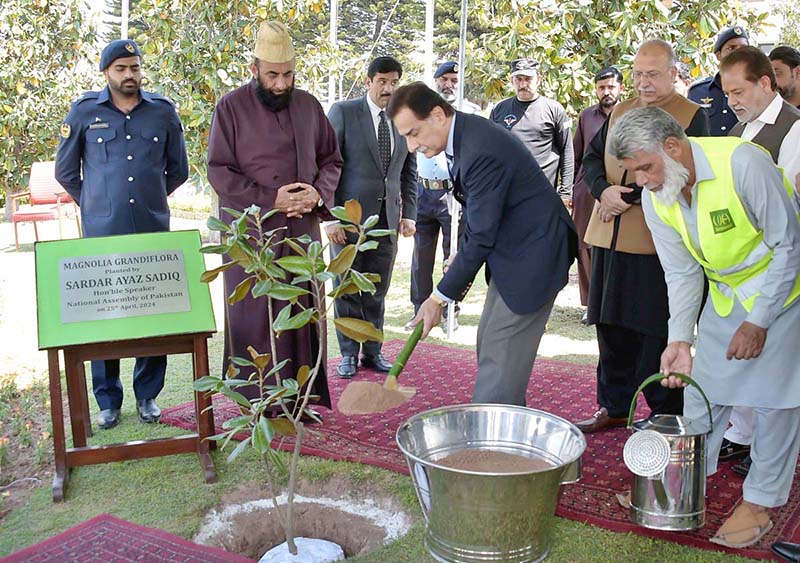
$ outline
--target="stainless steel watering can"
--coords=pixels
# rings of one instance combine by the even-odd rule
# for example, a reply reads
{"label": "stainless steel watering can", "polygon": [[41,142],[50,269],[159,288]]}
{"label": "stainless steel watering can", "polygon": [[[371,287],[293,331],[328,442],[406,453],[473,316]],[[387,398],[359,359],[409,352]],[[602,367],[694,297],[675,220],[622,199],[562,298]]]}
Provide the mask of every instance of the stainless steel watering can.
{"label": "stainless steel watering can", "polygon": [[633,418],[638,396],[646,386],[663,379],[663,374],[657,373],[646,379],[638,388],[631,403],[627,427],[633,427],[634,432],[625,445],[623,455],[626,466],[634,473],[630,508],[632,521],[646,528],[676,531],[697,529],[705,524],[706,451],[706,435],[711,431],[712,419],[709,401],[700,386],[689,377],[681,374],[671,374],[695,387],[706,402],[709,416],[709,427],[679,415],[661,414],[633,423]]}

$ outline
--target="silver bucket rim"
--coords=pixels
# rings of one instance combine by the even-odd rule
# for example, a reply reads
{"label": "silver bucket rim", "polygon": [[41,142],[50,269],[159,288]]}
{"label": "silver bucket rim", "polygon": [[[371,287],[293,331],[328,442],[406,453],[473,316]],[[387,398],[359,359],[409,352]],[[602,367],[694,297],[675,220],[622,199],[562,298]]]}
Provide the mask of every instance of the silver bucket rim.
{"label": "silver bucket rim", "polygon": [[[538,409],[516,405],[511,405],[496,403],[465,403],[430,409],[413,415],[403,422],[398,428],[395,436],[398,447],[405,456],[415,462],[434,467],[439,469],[467,475],[488,476],[518,476],[535,474],[558,470],[563,470],[581,458],[587,447],[587,443],[584,435],[574,424],[560,416]],[[490,472],[459,469],[439,464],[431,460],[421,458],[404,448],[400,438],[402,430],[421,419],[455,410],[478,410],[487,408],[517,411],[527,413],[540,413],[565,424],[568,429],[574,434],[581,446],[577,454],[566,460],[561,460],[561,465],[536,470],[505,472]]]}

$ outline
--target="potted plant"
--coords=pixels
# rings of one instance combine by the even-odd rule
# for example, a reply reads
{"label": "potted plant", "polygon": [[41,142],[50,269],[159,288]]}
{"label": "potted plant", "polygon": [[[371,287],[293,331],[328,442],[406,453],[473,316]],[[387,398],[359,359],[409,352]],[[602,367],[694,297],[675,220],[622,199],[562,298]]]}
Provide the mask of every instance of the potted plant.
{"label": "potted plant", "polygon": [[[227,298],[231,305],[240,301],[249,293],[255,299],[267,299],[270,350],[264,351],[248,347],[250,358],[233,357],[225,377],[210,375],[197,380],[194,386],[197,391],[222,394],[237,404],[241,414],[224,422],[221,432],[212,437],[225,449],[237,434],[245,436],[232,450],[227,459],[230,463],[247,449],[252,447],[264,461],[275,512],[281,519],[289,552],[295,556],[298,550],[295,542],[293,510],[299,455],[306,430],[304,417],[320,422],[316,412],[309,408],[313,384],[326,360],[323,356],[326,323],[335,299],[339,296],[357,292],[374,293],[379,275],[355,271],[352,266],[357,253],[378,247],[374,238],[391,234],[390,230],[372,228],[379,220],[375,215],[362,222],[362,209],[356,200],[348,200],[344,207],[336,207],[330,211],[345,230],[357,235],[356,243],[348,245],[327,265],[324,258],[326,246],[306,235],[294,238],[279,236],[281,229],[264,230],[263,222],[278,211],[273,209],[264,213],[255,205],[241,211],[225,208],[233,218],[229,224],[211,216],[208,221],[209,228],[220,232],[221,244],[205,246],[200,251],[209,254],[220,254],[227,258],[222,265],[203,274],[202,281],[209,283],[228,268],[242,267],[248,275]],[[278,358],[276,341],[283,332],[302,328],[311,323],[317,323],[318,352],[313,364],[297,366],[295,378],[282,378],[280,371],[290,360]],[[382,332],[366,321],[353,318],[338,318],[334,320],[337,329],[356,341],[383,341]],[[273,440],[282,440],[291,436],[295,440],[288,468],[273,447]],[[288,474],[287,501],[283,507],[277,503],[276,472]],[[238,386],[258,385],[259,395],[252,401],[236,390]],[[292,250],[278,258],[276,250],[282,244]],[[287,305],[275,314],[275,301],[289,301]],[[339,281],[326,296],[326,282]],[[247,379],[237,377],[241,370],[250,370]],[[310,297],[304,306],[300,301],[301,295]]]}

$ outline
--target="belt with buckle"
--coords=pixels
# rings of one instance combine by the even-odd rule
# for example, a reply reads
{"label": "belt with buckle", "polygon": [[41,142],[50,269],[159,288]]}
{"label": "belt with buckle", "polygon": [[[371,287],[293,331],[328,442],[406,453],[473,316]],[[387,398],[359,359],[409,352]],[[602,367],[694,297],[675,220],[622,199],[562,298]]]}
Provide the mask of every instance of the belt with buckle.
{"label": "belt with buckle", "polygon": [[433,180],[424,178],[420,178],[420,181],[424,189],[433,190],[447,190],[451,189],[452,185],[452,181],[448,179],[440,180]]}

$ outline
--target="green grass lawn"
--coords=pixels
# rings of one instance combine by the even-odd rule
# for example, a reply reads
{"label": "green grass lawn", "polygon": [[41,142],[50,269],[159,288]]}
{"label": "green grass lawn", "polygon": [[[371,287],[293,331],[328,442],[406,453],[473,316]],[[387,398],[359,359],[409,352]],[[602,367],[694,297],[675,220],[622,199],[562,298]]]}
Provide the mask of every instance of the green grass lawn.
{"label": "green grass lawn", "polygon": [[[205,512],[219,504],[223,495],[245,484],[266,482],[261,461],[249,452],[230,465],[225,462],[226,452],[213,452],[219,482],[209,485],[204,483],[196,455],[184,455],[82,467],[73,470],[65,503],[54,504],[51,499],[51,482],[45,479],[25,504],[15,509],[0,522],[0,557],[43,540],[103,512],[143,525],[158,528],[190,539],[196,531]],[[628,534],[620,534],[558,518],[555,523],[550,561],[577,562],[728,562],[751,561],[722,553],[698,550]],[[361,563],[422,563],[433,561],[424,551],[422,518],[410,478],[370,466],[305,457],[301,461],[301,474],[310,481],[323,482],[335,476],[370,484],[396,498],[414,519],[415,524],[407,536],[367,556],[351,559]],[[126,395],[122,423],[112,430],[99,432],[89,441],[93,445],[182,434],[182,430],[162,425],[147,425],[137,422],[130,379],[131,360],[123,362],[122,372]],[[386,339],[407,338],[402,328],[412,315],[408,297],[409,277],[407,264],[398,263],[386,309]],[[191,400],[191,359],[187,355],[170,357],[165,389],[158,399],[162,408]],[[578,323],[582,310],[572,307],[555,307],[547,331],[578,341],[593,341],[595,331]],[[463,335],[476,325],[485,286],[481,274],[467,298],[461,320]],[[211,370],[217,374],[221,366],[222,338],[218,333],[210,342]],[[566,354],[558,358],[589,364],[596,362],[596,357],[584,354]],[[339,354],[332,330],[329,336],[329,356]],[[42,404],[36,416],[50,418]],[[474,348],[474,342],[465,342],[452,345]],[[98,411],[91,398],[93,416]],[[47,387],[41,382],[40,393]]]}

